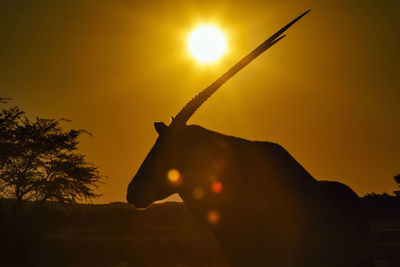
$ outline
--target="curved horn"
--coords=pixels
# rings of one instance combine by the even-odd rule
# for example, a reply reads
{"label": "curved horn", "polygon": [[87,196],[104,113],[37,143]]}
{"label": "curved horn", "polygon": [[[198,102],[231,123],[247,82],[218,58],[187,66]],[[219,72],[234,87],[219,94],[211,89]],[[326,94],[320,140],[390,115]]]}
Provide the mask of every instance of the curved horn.
{"label": "curved horn", "polygon": [[275,44],[285,36],[279,36],[284,32],[291,26],[309,12],[312,10],[310,9],[299,16],[293,20],[281,29],[274,34],[255,49],[243,58],[227,71],[208,87],[203,90],[187,103],[183,108],[175,117],[171,123],[171,125],[180,125],[185,124],[188,120],[200,106],[228,80],[252,61],[261,54],[269,48]]}

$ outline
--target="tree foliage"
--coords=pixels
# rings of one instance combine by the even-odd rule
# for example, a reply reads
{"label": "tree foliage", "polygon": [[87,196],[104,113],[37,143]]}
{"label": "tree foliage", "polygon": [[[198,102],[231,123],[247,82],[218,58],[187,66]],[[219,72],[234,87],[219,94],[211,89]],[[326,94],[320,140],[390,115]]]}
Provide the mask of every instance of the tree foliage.
{"label": "tree foliage", "polygon": [[[395,182],[398,184],[399,188],[400,186],[400,174],[396,175],[394,177]],[[398,191],[394,191],[394,193],[395,195],[400,197],[400,190],[396,190]]]}
{"label": "tree foliage", "polygon": [[24,200],[30,200],[40,204],[47,200],[58,201],[64,205],[78,201],[87,200],[98,197],[95,191],[102,179],[96,166],[86,162],[85,156],[77,152],[78,137],[87,131],[81,129],[63,130],[60,124],[63,120],[36,118],[32,120],[26,117],[24,112],[17,107],[3,109],[0,114],[0,197],[16,199],[14,209],[18,209]]}

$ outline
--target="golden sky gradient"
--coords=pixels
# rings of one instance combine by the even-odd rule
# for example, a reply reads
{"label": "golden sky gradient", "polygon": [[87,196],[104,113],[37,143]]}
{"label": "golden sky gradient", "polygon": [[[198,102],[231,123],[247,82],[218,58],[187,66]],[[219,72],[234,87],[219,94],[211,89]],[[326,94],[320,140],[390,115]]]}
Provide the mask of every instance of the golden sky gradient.
{"label": "golden sky gradient", "polygon": [[[153,125],[154,120],[168,122],[195,94],[207,86],[238,60],[295,17],[311,7],[311,12],[288,31],[288,36],[240,72],[205,103],[189,122],[215,131],[248,139],[279,142],[317,179],[337,180],[350,186],[359,194],[371,192],[392,192],[396,187],[392,177],[400,172],[400,90],[399,86],[400,44],[400,3],[394,0],[382,1],[361,0],[341,1],[334,0],[324,1],[217,1],[162,1],[10,1],[0,1],[0,96],[14,98],[10,105],[18,105],[31,115],[52,118],[67,118],[73,121],[65,126],[88,129],[94,136],[82,136],[80,148],[108,179],[98,190],[104,195],[95,202],[124,201],[127,185],[157,138]],[[228,39],[228,52],[218,64],[200,65],[189,55],[186,42],[188,34],[198,23],[213,23],[226,32]]]}

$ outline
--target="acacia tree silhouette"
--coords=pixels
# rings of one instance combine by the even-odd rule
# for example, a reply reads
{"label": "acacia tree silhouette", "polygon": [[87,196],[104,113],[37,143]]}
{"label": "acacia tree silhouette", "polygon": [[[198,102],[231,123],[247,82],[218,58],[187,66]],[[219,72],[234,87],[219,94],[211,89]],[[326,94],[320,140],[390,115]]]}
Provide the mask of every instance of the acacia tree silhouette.
{"label": "acacia tree silhouette", "polygon": [[[400,186],[400,174],[396,175],[394,177],[395,182],[398,184],[399,188]],[[400,190],[396,190],[395,192],[394,190],[394,194],[399,197],[400,197]]]}
{"label": "acacia tree silhouette", "polygon": [[[64,205],[74,203],[78,200],[87,200],[101,196],[94,191],[104,177],[100,175],[97,167],[87,162],[84,155],[77,153],[78,137],[87,131],[81,129],[63,130],[60,123],[66,119],[61,120],[38,118],[31,120],[25,116],[25,112],[16,107],[3,109],[0,114],[0,198],[11,198],[15,200],[12,205],[12,212],[19,210],[24,200],[36,201],[36,207],[41,205],[47,200],[57,201]],[[1,102],[5,103],[9,99],[1,98]]]}

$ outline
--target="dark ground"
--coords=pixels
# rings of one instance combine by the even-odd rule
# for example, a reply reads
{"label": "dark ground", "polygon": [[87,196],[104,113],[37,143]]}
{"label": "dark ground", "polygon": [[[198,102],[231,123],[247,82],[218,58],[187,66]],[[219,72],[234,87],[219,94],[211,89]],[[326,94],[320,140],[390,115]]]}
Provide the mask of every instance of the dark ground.
{"label": "dark ground", "polygon": [[[67,210],[56,208],[36,210],[12,220],[3,217],[2,224],[2,241],[0,266],[134,266],[228,266],[218,244],[206,227],[194,218],[186,209],[182,203],[171,203],[153,205],[145,210],[138,210],[133,207],[123,203],[113,203],[106,205],[76,205]],[[368,209],[371,227],[371,236],[374,244],[376,261],[378,267],[400,266],[400,199],[385,195],[363,197]]]}

